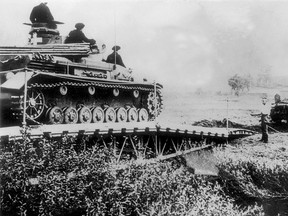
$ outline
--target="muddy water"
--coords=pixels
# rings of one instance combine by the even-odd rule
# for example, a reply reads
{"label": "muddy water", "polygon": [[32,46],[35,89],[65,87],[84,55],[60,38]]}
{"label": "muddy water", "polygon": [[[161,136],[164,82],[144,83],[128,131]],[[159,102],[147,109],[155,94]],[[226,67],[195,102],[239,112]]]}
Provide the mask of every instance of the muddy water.
{"label": "muddy water", "polygon": [[186,161],[186,165],[191,168],[194,169],[194,173],[200,175],[218,176],[218,169],[216,166],[216,159],[212,151],[205,150],[207,151],[192,152],[188,154],[184,155],[184,157]]}

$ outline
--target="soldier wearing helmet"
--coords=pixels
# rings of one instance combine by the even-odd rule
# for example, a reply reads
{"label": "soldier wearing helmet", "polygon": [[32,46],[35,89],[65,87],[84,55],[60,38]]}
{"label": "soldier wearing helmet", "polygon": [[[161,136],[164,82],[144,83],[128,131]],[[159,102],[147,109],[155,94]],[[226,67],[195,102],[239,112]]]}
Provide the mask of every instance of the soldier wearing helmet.
{"label": "soldier wearing helmet", "polygon": [[75,24],[75,26],[76,29],[71,31],[65,41],[65,43],[82,43],[87,42],[85,43],[90,43],[90,45],[93,45],[97,42],[93,39],[88,39],[82,31],[82,29],[86,26],[82,23],[79,23]]}

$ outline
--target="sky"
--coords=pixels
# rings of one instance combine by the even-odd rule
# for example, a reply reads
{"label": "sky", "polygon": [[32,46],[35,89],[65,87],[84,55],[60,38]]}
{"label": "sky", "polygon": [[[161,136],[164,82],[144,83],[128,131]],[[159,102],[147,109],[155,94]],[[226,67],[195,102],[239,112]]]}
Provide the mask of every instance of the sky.
{"label": "sky", "polygon": [[[216,0],[206,1],[184,0],[68,0],[46,0],[55,20],[66,23],[57,27],[61,35],[66,36],[74,27],[75,23],[82,22],[86,25],[83,31],[88,38],[94,38],[98,44],[106,43],[107,50],[103,57],[104,59],[110,53],[112,46],[116,44],[121,46],[120,53],[126,66],[133,69],[133,73],[161,83],[168,88],[176,88],[189,91],[199,88],[203,89],[220,90],[228,88],[227,80],[235,74],[256,76],[265,71],[278,76],[286,75],[288,66],[288,1],[235,0],[225,1]],[[13,45],[26,45],[30,27],[22,24],[29,22],[29,18],[32,8],[42,2],[38,0],[1,0],[0,14],[1,14],[0,46]]]}

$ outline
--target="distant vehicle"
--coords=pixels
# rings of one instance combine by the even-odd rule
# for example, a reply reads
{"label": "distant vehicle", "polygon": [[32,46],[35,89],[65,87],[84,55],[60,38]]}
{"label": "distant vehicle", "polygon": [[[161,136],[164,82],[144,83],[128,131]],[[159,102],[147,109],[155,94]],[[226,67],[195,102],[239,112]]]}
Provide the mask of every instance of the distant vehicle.
{"label": "distant vehicle", "polygon": [[288,99],[283,99],[282,101],[279,94],[276,94],[274,98],[275,99],[275,103],[273,103],[270,114],[270,116],[273,122],[278,123],[287,123],[288,121]]}

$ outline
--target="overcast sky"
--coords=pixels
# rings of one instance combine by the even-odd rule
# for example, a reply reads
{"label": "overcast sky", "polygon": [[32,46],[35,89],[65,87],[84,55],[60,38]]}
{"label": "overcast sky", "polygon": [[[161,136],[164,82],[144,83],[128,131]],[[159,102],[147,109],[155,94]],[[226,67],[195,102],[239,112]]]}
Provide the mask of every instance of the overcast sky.
{"label": "overcast sky", "polygon": [[[57,25],[61,35],[67,35],[77,22],[82,22],[86,25],[83,31],[88,38],[95,38],[98,43],[105,43],[108,48],[104,58],[109,54],[115,42],[122,47],[120,53],[126,66],[133,68],[134,73],[141,74],[162,83],[167,87],[177,86],[185,89],[208,88],[219,89],[227,87],[227,78],[237,74],[249,74],[253,75],[268,70],[273,74],[281,75],[288,74],[288,1],[234,1],[229,1],[155,0],[106,1],[94,0],[46,0],[55,20],[64,22],[64,25]],[[29,21],[31,9],[42,1],[38,0],[1,0],[0,12],[1,16],[0,45],[26,45],[29,27],[22,24]]]}

